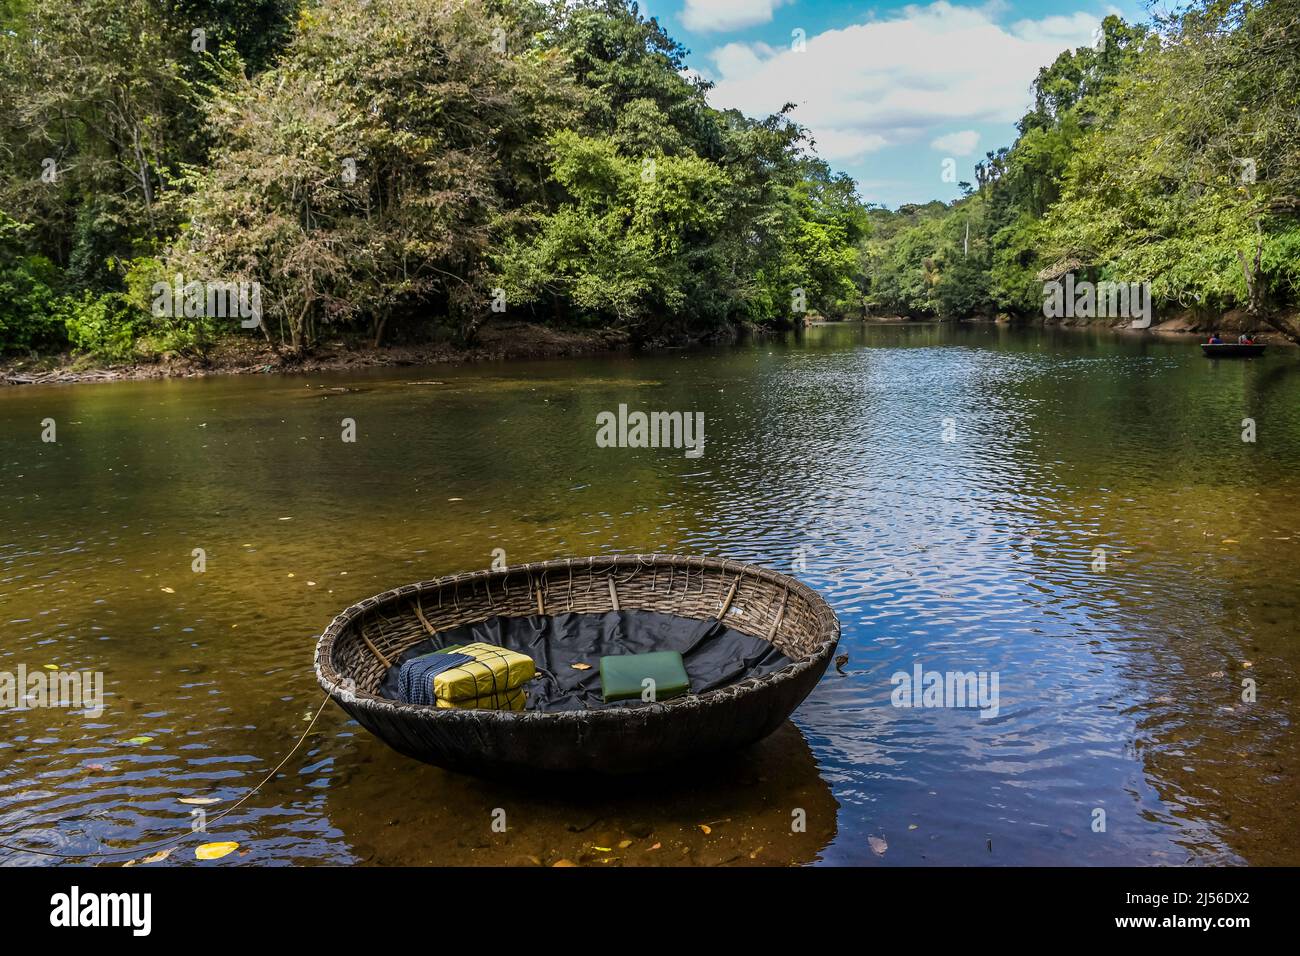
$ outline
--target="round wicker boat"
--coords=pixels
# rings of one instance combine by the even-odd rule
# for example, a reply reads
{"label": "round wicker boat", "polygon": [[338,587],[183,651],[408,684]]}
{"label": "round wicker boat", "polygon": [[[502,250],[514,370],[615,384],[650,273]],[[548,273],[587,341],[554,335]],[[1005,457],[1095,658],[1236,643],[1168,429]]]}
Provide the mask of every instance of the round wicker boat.
{"label": "round wicker boat", "polygon": [[[808,695],[826,671],[840,635],[836,614],[816,592],[793,578],[759,567],[715,558],[666,555],[633,555],[559,560],[456,575],[396,588],[355,604],[338,615],[319,638],[314,665],[319,683],[346,712],[400,753],[433,764],[465,772],[497,774],[523,770],[629,772],[651,769],[690,757],[742,747],[773,733]],[[437,631],[499,615],[601,613],[614,609],[641,609],[700,619],[721,618],[732,629],[772,643],[793,662],[779,670],[703,693],[641,706],[557,712],[440,709],[396,702],[377,695],[388,662]]]}

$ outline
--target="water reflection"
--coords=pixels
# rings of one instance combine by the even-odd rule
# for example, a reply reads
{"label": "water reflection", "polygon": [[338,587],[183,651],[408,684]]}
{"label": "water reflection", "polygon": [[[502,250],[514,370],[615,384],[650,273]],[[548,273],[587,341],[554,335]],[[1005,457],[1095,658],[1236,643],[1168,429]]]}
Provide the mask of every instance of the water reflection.
{"label": "water reflection", "polygon": [[644,777],[551,779],[528,785],[482,780],[410,762],[373,740],[356,740],[327,792],[325,813],[343,832],[367,834],[350,848],[355,861],[378,864],[497,865],[553,865],[560,863],[619,865],[785,865],[814,862],[835,836],[837,804],[802,733],[788,721],[772,736],[742,753],[683,766],[671,773]]}

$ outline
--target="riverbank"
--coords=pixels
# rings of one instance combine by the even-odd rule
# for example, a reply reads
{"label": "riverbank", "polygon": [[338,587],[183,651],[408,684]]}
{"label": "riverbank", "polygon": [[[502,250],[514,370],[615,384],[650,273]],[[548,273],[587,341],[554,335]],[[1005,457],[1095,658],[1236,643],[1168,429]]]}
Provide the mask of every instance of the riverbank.
{"label": "riverbank", "polygon": [[[1148,335],[1202,337],[1216,331],[1231,339],[1244,332],[1251,332],[1263,343],[1282,346],[1296,345],[1281,333],[1257,318],[1253,318],[1244,310],[1233,310],[1212,318],[1202,317],[1190,310],[1164,317],[1146,329],[1132,328],[1130,319],[1101,317],[1081,318],[1052,318],[1039,315],[1025,317],[1000,314],[996,316],[966,316],[954,321],[965,323],[983,323],[1025,328],[1049,328],[1091,330],[1104,330],[1136,336]],[[931,317],[913,318],[905,315],[869,316],[865,321],[871,324],[900,324],[951,321],[955,320]],[[1300,329],[1300,311],[1293,310],[1279,315],[1283,322]]]}
{"label": "riverbank", "polygon": [[[205,361],[173,354],[114,363],[88,355],[63,354],[0,358],[0,385],[60,384],[258,374],[302,374],[370,368],[452,364],[544,358],[560,358],[630,351],[635,347],[627,333],[612,329],[560,329],[529,322],[493,323],[481,329],[474,345],[466,347],[443,342],[375,347],[353,341],[332,341],[299,355],[251,338],[233,336],[214,347]],[[957,321],[1031,327],[1104,329],[1129,335],[1201,336],[1216,329],[1229,338],[1253,329],[1266,344],[1291,345],[1286,338],[1271,328],[1252,326],[1245,312],[1230,312],[1213,325],[1187,312],[1164,320],[1142,330],[1127,328],[1128,320],[1023,318],[970,316]],[[806,323],[807,327],[863,322],[874,325],[943,322],[952,320],[898,316],[872,316],[865,319],[821,320]],[[640,346],[650,352],[702,343],[683,340],[672,345],[659,341]],[[1286,316],[1295,325],[1300,316]]]}
{"label": "riverbank", "polygon": [[376,347],[341,341],[326,343],[301,356],[250,338],[231,337],[212,349],[205,361],[172,354],[126,362],[107,362],[90,356],[67,354],[0,359],[0,383],[9,385],[76,383],[256,374],[299,374],[378,367],[392,367],[577,356],[630,350],[631,346],[627,333],[611,329],[561,329],[528,323],[492,323],[481,329],[473,346],[463,347],[446,342]]}

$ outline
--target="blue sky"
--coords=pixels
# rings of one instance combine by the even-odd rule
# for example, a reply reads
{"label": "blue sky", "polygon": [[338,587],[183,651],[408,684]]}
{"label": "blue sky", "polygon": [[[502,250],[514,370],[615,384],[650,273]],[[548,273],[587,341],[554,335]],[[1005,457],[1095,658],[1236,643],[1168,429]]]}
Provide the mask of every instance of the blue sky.
{"label": "blue sky", "polygon": [[[1030,87],[1039,67],[1050,63],[1061,50],[1091,43],[1099,20],[1112,11],[1131,21],[1147,19],[1141,4],[1132,0],[928,0],[910,3],[894,0],[640,0],[643,13],[658,18],[670,34],[689,49],[689,68],[718,84],[710,97],[715,106],[739,108],[752,115],[766,115],[788,101],[798,104],[794,117],[813,132],[819,156],[856,179],[864,199],[894,207],[902,203],[956,198],[959,188],[942,177],[944,159],[955,160],[958,180],[974,181],[974,164],[989,150],[1013,142],[1016,121],[1031,103]],[[796,49],[795,30],[803,30],[803,49]]]}

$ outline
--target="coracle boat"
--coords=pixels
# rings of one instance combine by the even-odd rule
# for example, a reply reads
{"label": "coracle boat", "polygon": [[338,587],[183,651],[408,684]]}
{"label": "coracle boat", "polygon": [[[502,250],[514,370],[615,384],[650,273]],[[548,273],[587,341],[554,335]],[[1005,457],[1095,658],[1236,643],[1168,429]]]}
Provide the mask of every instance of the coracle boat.
{"label": "coracle boat", "polygon": [[[558,560],[455,575],[396,588],[359,602],[340,613],[319,637],[314,664],[319,684],[348,714],[400,754],[456,771],[492,775],[526,772],[633,772],[653,769],[688,758],[740,748],[773,733],[808,695],[826,671],[840,636],[839,620],[824,599],[800,581],[768,569],[717,558],[668,555],[631,555]],[[661,701],[622,706],[560,710],[450,709],[403,703],[378,693],[398,657],[456,627],[526,618],[530,626],[565,615],[606,615],[612,612],[618,626],[629,613],[654,612],[708,627],[723,622],[728,633],[766,649],[782,666],[765,673],[742,673],[725,685]]]}
{"label": "coracle boat", "polygon": [[1233,358],[1256,357],[1262,355],[1266,347],[1264,344],[1257,343],[1251,344],[1227,343],[1202,343],[1201,347],[1205,357],[1220,358]]}

